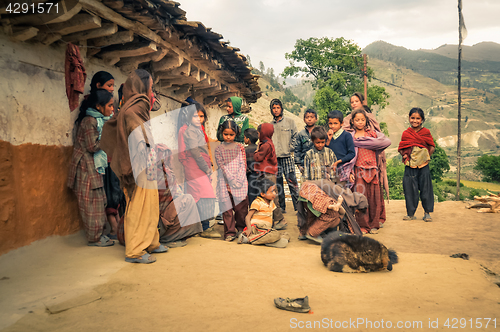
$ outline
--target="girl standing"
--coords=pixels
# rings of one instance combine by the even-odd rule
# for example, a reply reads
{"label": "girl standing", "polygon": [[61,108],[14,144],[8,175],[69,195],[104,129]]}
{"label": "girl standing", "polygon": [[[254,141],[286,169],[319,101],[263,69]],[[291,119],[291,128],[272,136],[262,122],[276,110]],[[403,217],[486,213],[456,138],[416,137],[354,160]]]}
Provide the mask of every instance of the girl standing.
{"label": "girl standing", "polygon": [[[219,127],[224,121],[230,120],[234,121],[238,126],[240,130],[238,134],[235,139],[235,142],[244,143],[244,131],[249,128],[249,120],[247,116],[241,113],[242,98],[234,96],[226,99],[226,110],[228,114],[221,117],[219,121]],[[218,140],[222,142],[224,141],[223,137],[218,134],[217,136]]]}
{"label": "girl standing", "polygon": [[185,181],[185,193],[192,195],[196,203],[202,224],[203,230],[200,236],[208,238],[218,238],[222,236],[213,229],[209,227],[209,220],[214,217],[215,197],[210,178],[212,171],[212,164],[210,158],[208,147],[208,138],[204,131],[203,124],[206,118],[206,112],[201,104],[196,103],[182,109],[179,116],[178,125],[179,131],[178,142],[179,160],[184,167]]}
{"label": "girl standing", "polygon": [[358,109],[352,112],[351,126],[354,130],[354,142],[356,153],[356,158],[353,169],[350,176],[350,181],[354,183],[353,191],[362,193],[366,196],[369,205],[367,212],[363,214],[356,212],[356,219],[363,233],[377,234],[380,226],[386,219],[385,210],[385,205],[380,185],[381,183],[379,169],[377,162],[377,155],[391,144],[390,140],[382,133],[373,131],[369,127],[369,120],[366,112],[362,109]]}
{"label": "girl standing", "polygon": [[404,131],[397,151],[402,155],[405,166],[405,171],[403,179],[403,186],[405,198],[407,214],[402,220],[413,220],[417,218],[413,215],[418,207],[419,195],[424,209],[424,215],[423,220],[427,222],[433,221],[429,212],[433,212],[434,204],[434,197],[429,165],[430,157],[435,150],[435,146],[433,138],[429,130],[422,127],[425,117],[421,108],[412,108],[409,113],[409,117],[410,127]]}
{"label": "girl standing", "polygon": [[67,183],[69,188],[73,190],[77,196],[79,209],[83,222],[89,246],[97,246],[102,247],[111,246],[115,243],[102,233],[106,222],[106,195],[104,189],[103,175],[107,166],[107,155],[100,147],[100,141],[103,125],[110,118],[113,111],[113,97],[111,93],[105,90],[96,90],[82,103],[79,115],[75,123],[74,148]]}
{"label": "girl standing", "polygon": [[246,157],[243,145],[235,142],[235,138],[240,134],[240,129],[234,121],[230,120],[226,120],[218,127],[218,135],[224,139],[223,143],[216,148],[215,153],[215,157],[219,170],[217,192],[220,209],[223,213],[224,229],[224,236],[226,241],[233,241],[236,237],[236,231],[242,231],[245,227],[245,218],[248,212],[248,204],[247,191],[248,185],[246,175]]}

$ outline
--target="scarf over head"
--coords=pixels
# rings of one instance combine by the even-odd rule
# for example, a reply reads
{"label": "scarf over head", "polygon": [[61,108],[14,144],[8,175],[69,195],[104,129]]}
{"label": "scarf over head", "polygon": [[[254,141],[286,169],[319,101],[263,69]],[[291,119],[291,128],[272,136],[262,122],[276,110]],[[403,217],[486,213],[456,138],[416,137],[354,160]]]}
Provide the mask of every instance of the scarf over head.
{"label": "scarf over head", "polygon": [[101,141],[101,149],[105,151],[111,158],[111,167],[113,171],[124,185],[129,185],[133,183],[133,172],[130,157],[128,139],[130,134],[138,127],[150,120],[150,102],[148,94],[148,87],[144,86],[143,82],[135,72],[132,72],[127,79],[123,87],[123,97],[124,103],[119,113],[115,114],[112,118],[104,124]]}
{"label": "scarf over head", "polygon": [[230,97],[231,102],[233,106],[233,116],[235,117],[241,115],[242,98],[234,96],[232,97]]}

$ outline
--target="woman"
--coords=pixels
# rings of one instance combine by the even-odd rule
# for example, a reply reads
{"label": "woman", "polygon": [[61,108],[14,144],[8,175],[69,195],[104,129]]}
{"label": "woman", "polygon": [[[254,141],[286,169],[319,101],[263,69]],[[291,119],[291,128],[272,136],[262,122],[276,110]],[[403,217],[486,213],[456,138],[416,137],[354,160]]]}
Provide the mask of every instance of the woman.
{"label": "woman", "polygon": [[124,218],[126,255],[125,261],[133,263],[154,263],[157,259],[148,253],[158,253],[165,252],[169,249],[159,244],[159,234],[157,228],[159,217],[159,202],[156,178],[156,170],[151,170],[157,164],[154,155],[154,145],[149,127],[152,92],[152,78],[146,70],[138,69],[130,74],[123,86],[123,95],[124,103],[119,113],[104,125],[101,147],[111,158],[111,168],[119,178],[127,200],[127,207]]}
{"label": "woman", "polygon": [[107,155],[101,150],[100,143],[101,133],[105,121],[109,119],[113,109],[113,95],[105,90],[96,90],[82,103],[79,115],[75,123],[74,136],[74,149],[67,181],[68,187],[74,191],[76,195],[89,246],[97,246],[101,247],[110,246],[114,244],[103,232],[106,221],[105,209],[106,205],[106,197],[104,189],[103,175],[107,162]]}

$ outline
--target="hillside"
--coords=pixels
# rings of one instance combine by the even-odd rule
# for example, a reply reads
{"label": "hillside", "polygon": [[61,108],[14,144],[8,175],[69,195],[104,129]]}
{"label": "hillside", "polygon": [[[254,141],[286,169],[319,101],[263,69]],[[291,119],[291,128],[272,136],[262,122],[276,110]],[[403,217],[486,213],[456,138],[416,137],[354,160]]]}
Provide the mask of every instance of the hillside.
{"label": "hillside", "polygon": [[[398,66],[405,67],[423,75],[448,85],[453,85],[457,84],[457,61],[453,58],[432,52],[421,50],[415,51],[400,47],[381,41],[377,41],[367,46],[363,51],[371,57],[386,61],[392,62]],[[462,62],[462,87],[471,87],[500,95],[500,61],[492,61],[488,60],[476,61],[466,60],[466,57]],[[498,51],[494,53],[498,60]],[[484,46],[480,44],[479,49]],[[444,52],[448,52],[446,47]],[[479,54],[478,50],[475,54]]]}
{"label": "hillside", "polygon": [[[480,61],[500,61],[500,44],[492,42],[483,42],[470,46],[462,46],[462,59],[467,61],[471,61],[475,62]],[[453,45],[445,44],[437,48],[429,50],[427,49],[421,49],[421,51],[437,54],[448,57],[454,59],[458,59],[458,45]]]}
{"label": "hillside", "polygon": [[[423,109],[427,119],[424,126],[429,128],[440,146],[446,149],[452,166],[456,166],[457,118],[457,94],[456,87],[444,85],[437,81],[419,74],[411,70],[386,61],[370,58],[369,66],[373,68],[375,76],[383,80],[405,88],[401,89],[375,81],[372,82],[386,88],[390,95],[389,104],[385,109],[380,111],[375,106],[374,110],[379,121],[387,123],[390,136],[393,143],[387,151],[390,157],[397,154],[397,145],[400,139],[402,131],[408,127],[407,117],[409,110],[413,107],[419,107]],[[500,97],[493,94],[472,88],[464,88],[462,94],[462,162],[465,171],[469,173],[471,179],[477,179],[472,169],[473,164],[477,158],[483,154],[498,154],[500,150],[500,113],[498,107],[500,103]],[[413,93],[408,90],[416,91],[426,96]]]}

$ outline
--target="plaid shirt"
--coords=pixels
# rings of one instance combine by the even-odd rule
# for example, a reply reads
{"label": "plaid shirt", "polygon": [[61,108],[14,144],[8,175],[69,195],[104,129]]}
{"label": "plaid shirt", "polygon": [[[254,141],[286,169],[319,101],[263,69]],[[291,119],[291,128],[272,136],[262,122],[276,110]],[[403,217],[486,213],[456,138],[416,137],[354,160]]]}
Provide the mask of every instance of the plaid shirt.
{"label": "plaid shirt", "polygon": [[306,152],[304,162],[304,178],[307,180],[318,180],[323,179],[334,180],[335,176],[332,166],[337,160],[335,154],[332,150],[325,146],[320,152],[314,146],[312,149]]}
{"label": "plaid shirt", "polygon": [[317,211],[323,214],[327,212],[328,206],[335,203],[335,200],[329,196],[319,187],[316,184],[308,182],[304,182],[300,190],[299,195],[303,198],[312,203],[312,207]]}
{"label": "plaid shirt", "polygon": [[223,143],[215,149],[215,157],[218,168],[218,178],[217,195],[219,199],[219,202],[226,202],[230,201],[228,193],[230,191],[235,201],[242,201],[247,195],[248,185],[246,175],[246,156],[244,148],[242,144],[236,143],[227,148],[227,144]]}
{"label": "plaid shirt", "polygon": [[285,174],[294,173],[295,173],[295,168],[294,161],[293,157],[289,156],[291,157],[277,158],[278,164],[278,169],[277,176],[278,178]]}

